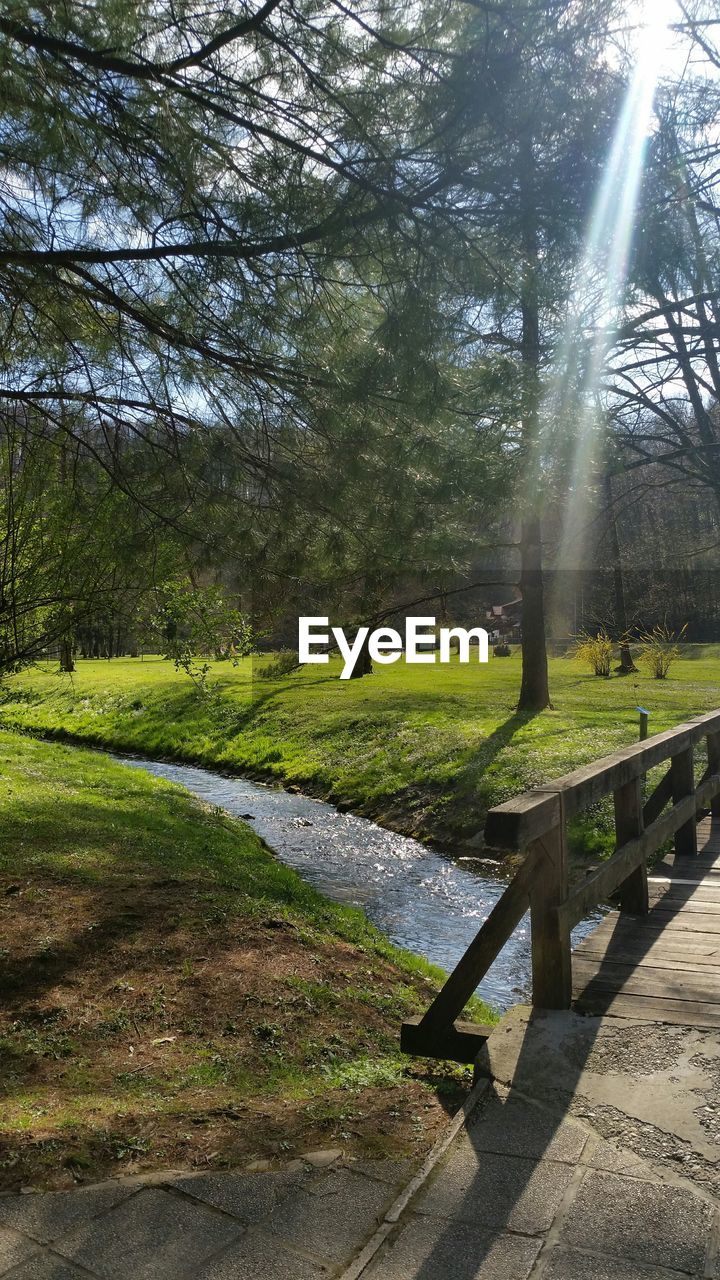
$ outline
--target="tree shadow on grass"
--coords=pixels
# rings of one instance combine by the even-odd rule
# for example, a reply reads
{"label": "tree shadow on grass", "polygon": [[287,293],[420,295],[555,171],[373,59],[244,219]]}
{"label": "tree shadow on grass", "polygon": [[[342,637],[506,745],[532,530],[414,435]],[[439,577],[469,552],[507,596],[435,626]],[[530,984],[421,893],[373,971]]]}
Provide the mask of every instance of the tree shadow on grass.
{"label": "tree shadow on grass", "polygon": [[457,774],[453,789],[460,796],[476,795],[477,799],[477,828],[484,824],[488,807],[497,802],[486,780],[486,775],[504,751],[509,747],[516,735],[535,719],[539,713],[532,711],[516,711],[485,738],[480,745],[468,752],[464,764]]}
{"label": "tree shadow on grass", "polygon": [[[250,727],[259,713],[287,695],[297,693],[306,698],[308,694],[308,687],[296,682],[285,682],[281,684],[275,681],[269,682],[267,687],[260,691],[256,681],[251,681],[247,697],[244,706],[238,707],[236,701],[227,700],[218,707],[218,719],[234,732],[239,732]],[[337,677],[315,677],[312,685],[337,684]]]}
{"label": "tree shadow on grass", "polygon": [[[419,833],[421,838],[429,837],[434,847],[451,855],[456,852],[458,841],[474,841],[484,824],[488,807],[498,802],[498,796],[485,776],[519,731],[535,718],[536,712],[515,712],[488,735],[479,746],[455,754],[452,760],[457,761],[452,779],[432,777],[426,772],[403,787],[396,786],[386,794],[375,794],[369,802],[355,807],[355,812],[412,835]],[[517,780],[510,790],[514,792],[518,790]]]}

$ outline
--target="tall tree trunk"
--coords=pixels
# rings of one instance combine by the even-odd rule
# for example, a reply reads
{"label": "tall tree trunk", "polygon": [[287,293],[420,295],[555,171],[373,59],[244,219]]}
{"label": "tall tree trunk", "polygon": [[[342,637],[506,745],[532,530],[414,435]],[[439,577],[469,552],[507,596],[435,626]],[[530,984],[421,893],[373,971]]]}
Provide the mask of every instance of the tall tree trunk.
{"label": "tall tree trunk", "polygon": [[621,555],[616,521],[612,503],[612,488],[610,476],[606,471],[605,478],[605,495],[608,512],[610,548],[613,571],[614,610],[620,648],[620,665],[616,669],[619,674],[631,674],[637,671],[632,656],[627,637],[628,631],[628,624]]}
{"label": "tall tree trunk", "polygon": [[522,677],[518,711],[538,711],[550,706],[545,620],[541,523],[537,515],[531,515],[522,521],[521,538],[521,570],[519,584],[523,601],[522,624]]}
{"label": "tall tree trunk", "polygon": [[525,496],[520,541],[521,564],[519,585],[523,602],[522,625],[522,676],[518,710],[534,712],[550,706],[544,597],[539,458],[540,332],[537,283],[538,267],[538,241],[535,220],[533,182],[535,161],[529,143],[524,150],[522,172],[526,217],[523,238],[525,264],[522,294],[522,336],[521,355],[524,386],[524,405],[522,421]]}
{"label": "tall tree trunk", "polygon": [[60,643],[60,670],[67,673],[72,673],[75,669],[72,641],[68,638],[64,638]]}
{"label": "tall tree trunk", "polygon": [[373,674],[373,668],[369,648],[369,635],[362,647],[357,660],[350,677],[352,679],[360,678],[369,674]]}

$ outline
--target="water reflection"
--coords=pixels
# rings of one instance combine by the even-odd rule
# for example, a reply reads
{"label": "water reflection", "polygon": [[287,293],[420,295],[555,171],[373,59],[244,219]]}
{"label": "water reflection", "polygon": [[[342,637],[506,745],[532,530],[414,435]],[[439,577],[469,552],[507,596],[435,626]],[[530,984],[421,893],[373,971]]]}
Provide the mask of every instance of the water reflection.
{"label": "water reflection", "polygon": [[[503,882],[473,868],[472,862],[457,863],[410,838],[392,833],[365,819],[340,812],[326,803],[238,778],[231,778],[197,767],[116,757],[122,762],[183,785],[201,799],[247,821],[286,864],[298,871],[308,882],[332,900],[362,908],[370,919],[394,943],[421,955],[448,970],[453,968],[504,890]],[[529,920],[524,918],[478,990],[487,1001],[503,1010],[527,997],[529,989]],[[600,917],[596,916],[577,927],[573,937],[582,937]]]}

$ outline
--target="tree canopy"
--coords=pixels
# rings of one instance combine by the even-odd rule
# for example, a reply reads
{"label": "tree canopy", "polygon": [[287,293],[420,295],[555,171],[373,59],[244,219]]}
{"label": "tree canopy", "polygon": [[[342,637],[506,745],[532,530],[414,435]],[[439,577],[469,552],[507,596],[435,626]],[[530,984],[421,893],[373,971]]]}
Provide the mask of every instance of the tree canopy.
{"label": "tree canopy", "polygon": [[[106,0],[73,6],[14,2],[0,14],[2,93],[0,432],[6,456],[5,525],[10,544],[19,521],[25,549],[66,545],[60,530],[79,531],[67,540],[67,604],[34,630],[32,648],[96,611],[98,591],[156,589],[179,572],[227,586],[236,600],[252,589],[263,619],[307,598],[335,602],[348,618],[385,612],[412,587],[443,593],[496,541],[499,549],[486,577],[517,578],[524,598],[524,707],[547,704],[545,579],[562,506],[575,483],[625,502],[624,487],[607,488],[600,472],[577,480],[582,418],[599,415],[598,456],[605,460],[607,423],[617,438],[613,466],[718,493],[718,373],[717,20],[705,0],[679,5],[677,28],[692,56],[659,85],[630,253],[609,314],[582,325],[585,295],[597,285],[584,266],[594,213],[632,87],[634,15],[621,0],[436,0],[421,7],[404,0],[353,5],[337,0],[154,4]],[[12,637],[9,587],[3,599],[4,635]],[[27,651],[7,638],[7,661]],[[38,610],[50,598],[38,577]]]}

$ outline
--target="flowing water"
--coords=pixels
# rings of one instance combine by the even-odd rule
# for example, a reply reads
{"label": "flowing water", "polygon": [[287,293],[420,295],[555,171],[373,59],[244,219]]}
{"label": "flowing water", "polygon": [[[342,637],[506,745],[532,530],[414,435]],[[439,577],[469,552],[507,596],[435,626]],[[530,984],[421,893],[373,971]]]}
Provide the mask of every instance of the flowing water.
{"label": "flowing water", "polygon": [[[284,862],[331,900],[362,908],[368,917],[393,943],[418,954],[451,971],[505,889],[505,882],[469,861],[455,861],[414,840],[389,831],[364,818],[342,813],[322,801],[197,767],[116,756],[122,762],[180,784],[207,803],[244,818]],[[529,919],[523,919],[478,989],[478,993],[501,1011],[528,997],[530,980],[529,945]],[[601,917],[596,914],[580,924],[572,935],[576,940],[585,935]]]}

